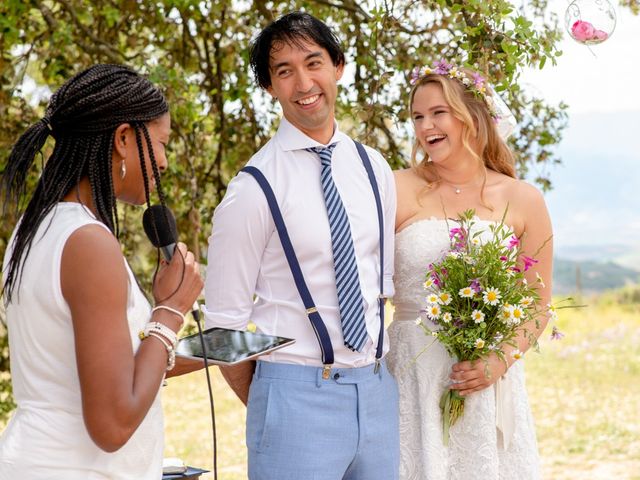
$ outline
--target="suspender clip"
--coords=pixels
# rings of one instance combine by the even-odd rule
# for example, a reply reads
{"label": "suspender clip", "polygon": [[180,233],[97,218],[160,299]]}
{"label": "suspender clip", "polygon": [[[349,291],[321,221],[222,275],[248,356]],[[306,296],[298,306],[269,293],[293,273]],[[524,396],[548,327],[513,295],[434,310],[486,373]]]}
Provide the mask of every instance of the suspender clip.
{"label": "suspender clip", "polygon": [[307,315],[310,315],[317,312],[318,311],[316,307],[315,306],[307,309],[306,310]]}
{"label": "suspender clip", "polygon": [[331,364],[326,364],[323,366],[322,377],[323,379],[327,380],[330,378],[331,368]]}
{"label": "suspender clip", "polygon": [[375,363],[374,370],[374,374],[378,374],[380,370],[380,360],[376,358]]}

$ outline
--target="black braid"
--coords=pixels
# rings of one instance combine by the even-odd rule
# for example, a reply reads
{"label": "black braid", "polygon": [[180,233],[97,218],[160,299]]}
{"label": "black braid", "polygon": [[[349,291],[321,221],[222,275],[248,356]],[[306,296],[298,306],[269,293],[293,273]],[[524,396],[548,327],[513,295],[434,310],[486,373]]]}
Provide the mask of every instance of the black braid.
{"label": "black braid", "polygon": [[[17,215],[21,213],[28,173],[38,152],[42,149],[48,136],[52,135],[55,140],[54,150],[45,165],[35,190],[29,200],[15,234],[3,289],[8,302],[21,276],[21,267],[28,254],[36,232],[44,218],[64,196],[74,189],[82,178],[88,177],[97,217],[117,236],[119,229],[112,176],[112,153],[116,128],[121,124],[142,125],[147,138],[145,124],[168,113],[168,106],[162,92],[146,79],[125,66],[100,64],[89,68],[68,80],[52,96],[44,118],[26,130],[13,147],[1,179],[5,213],[12,204]],[[149,140],[148,142],[154,173],[157,168]],[[156,186],[161,193],[160,180],[156,175]],[[164,194],[159,198],[164,204]]]}
{"label": "black braid", "polygon": [[[136,143],[138,150],[141,171],[143,178],[144,187],[145,193],[145,197],[148,208],[150,205],[150,197],[149,182],[144,156],[144,152],[140,130],[141,129],[140,124],[134,124],[135,135],[136,139]],[[147,147],[150,154],[152,154],[152,147],[150,143],[147,143]]]}

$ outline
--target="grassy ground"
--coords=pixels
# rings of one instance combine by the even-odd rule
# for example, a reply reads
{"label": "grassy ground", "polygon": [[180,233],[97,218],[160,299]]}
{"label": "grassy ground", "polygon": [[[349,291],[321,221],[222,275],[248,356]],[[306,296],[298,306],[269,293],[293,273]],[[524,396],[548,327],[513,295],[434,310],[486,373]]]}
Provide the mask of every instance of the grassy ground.
{"label": "grassy ground", "polygon": [[[640,310],[587,300],[590,306],[580,310],[561,310],[558,325],[567,336],[561,341],[549,342],[547,333],[541,342],[541,354],[529,353],[526,360],[528,389],[536,424],[540,451],[543,459],[545,480],[565,480],[578,478],[582,480],[640,480]],[[205,382],[203,371],[188,376],[171,380],[164,392],[167,456],[179,456],[190,464],[210,469],[212,465],[211,433]],[[212,368],[218,430],[218,471],[220,480],[246,480],[246,453],[244,443],[244,408],[226,386],[216,369]],[[214,476],[208,473],[203,479],[211,480]]]}

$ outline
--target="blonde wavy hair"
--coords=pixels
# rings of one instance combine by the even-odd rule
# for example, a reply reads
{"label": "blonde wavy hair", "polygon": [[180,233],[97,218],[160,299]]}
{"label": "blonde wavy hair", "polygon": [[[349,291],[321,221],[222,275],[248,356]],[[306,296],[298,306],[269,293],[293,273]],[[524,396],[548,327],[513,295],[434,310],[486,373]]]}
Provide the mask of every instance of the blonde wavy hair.
{"label": "blonde wavy hair", "polygon": [[[452,111],[453,115],[463,123],[462,130],[462,140],[463,146],[469,153],[483,168],[484,176],[481,188],[481,200],[484,206],[483,195],[487,177],[486,170],[490,169],[517,179],[513,153],[499,134],[494,121],[485,102],[478,96],[468,89],[460,81],[441,75],[432,73],[419,78],[410,92],[409,105],[411,116],[413,116],[413,103],[417,90],[429,84],[438,84],[442,89],[444,97]],[[416,138],[412,149],[411,160],[411,166],[414,171],[427,182],[429,190],[435,188],[441,180],[434,165],[428,161],[428,156]],[[465,69],[464,72],[470,77],[474,72]],[[422,159],[417,159],[419,151],[423,153]],[[485,95],[491,95],[488,91]]]}

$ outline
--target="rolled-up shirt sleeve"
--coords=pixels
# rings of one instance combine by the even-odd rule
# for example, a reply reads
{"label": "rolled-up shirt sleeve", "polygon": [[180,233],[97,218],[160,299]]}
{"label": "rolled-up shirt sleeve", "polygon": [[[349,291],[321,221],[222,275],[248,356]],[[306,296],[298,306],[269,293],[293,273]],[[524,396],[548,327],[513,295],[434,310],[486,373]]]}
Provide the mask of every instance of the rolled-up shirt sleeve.
{"label": "rolled-up shirt sleeve", "polygon": [[240,173],[230,183],[225,196],[214,212],[212,223],[212,232],[208,240],[208,249],[205,285],[205,305],[202,309],[205,317],[205,325],[208,329],[214,326],[242,330],[246,328],[251,317],[257,280],[263,253],[274,228],[266,200],[256,181],[249,174]]}

